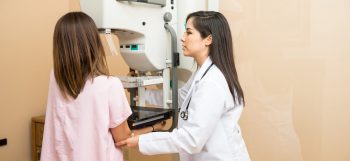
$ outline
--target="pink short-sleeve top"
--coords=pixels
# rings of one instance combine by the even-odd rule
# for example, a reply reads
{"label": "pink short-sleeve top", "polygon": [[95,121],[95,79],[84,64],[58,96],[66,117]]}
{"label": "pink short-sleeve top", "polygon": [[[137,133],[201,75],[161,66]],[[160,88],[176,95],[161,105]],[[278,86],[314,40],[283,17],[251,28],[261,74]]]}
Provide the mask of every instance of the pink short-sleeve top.
{"label": "pink short-sleeve top", "polygon": [[132,113],[121,82],[118,78],[111,76],[99,76],[87,81],[83,89],[76,99],[66,99],[62,96],[52,71],[50,78],[48,98],[45,120],[45,124],[43,141],[41,157],[41,161],[123,161],[123,157],[121,149],[115,147],[113,138],[110,129],[116,127],[126,120]]}

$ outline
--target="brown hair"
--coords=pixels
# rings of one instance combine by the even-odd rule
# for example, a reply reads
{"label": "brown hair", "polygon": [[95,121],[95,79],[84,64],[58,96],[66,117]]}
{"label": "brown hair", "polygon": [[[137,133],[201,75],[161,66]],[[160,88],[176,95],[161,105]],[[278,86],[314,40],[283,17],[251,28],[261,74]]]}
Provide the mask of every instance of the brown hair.
{"label": "brown hair", "polygon": [[221,13],[213,11],[200,11],[189,14],[186,19],[186,22],[193,17],[193,24],[195,29],[199,31],[202,38],[206,38],[207,36],[212,35],[212,40],[213,38],[212,44],[208,47],[210,48],[209,55],[215,65],[218,67],[225,77],[232,95],[235,103],[244,105],[244,94],[242,89],[240,85],[236,70],[233,51],[233,43],[230,30],[229,25],[225,17]]}
{"label": "brown hair", "polygon": [[93,20],[86,14],[82,12],[70,12],[61,17],[56,24],[53,39],[53,52],[54,74],[58,85],[65,98],[67,94],[75,99],[84,87],[86,81],[100,75],[109,75],[109,73],[103,48],[99,35],[98,30]]}

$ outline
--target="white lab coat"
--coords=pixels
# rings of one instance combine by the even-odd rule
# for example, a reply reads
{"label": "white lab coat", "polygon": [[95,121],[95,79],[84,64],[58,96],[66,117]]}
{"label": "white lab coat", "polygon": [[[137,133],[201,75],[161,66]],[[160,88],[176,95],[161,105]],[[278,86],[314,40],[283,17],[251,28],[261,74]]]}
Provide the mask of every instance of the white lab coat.
{"label": "white lab coat", "polygon": [[179,103],[182,112],[185,110],[191,96],[192,98],[188,110],[188,120],[184,120],[179,116],[178,127],[171,132],[155,132],[139,136],[139,148],[140,152],[146,155],[173,153],[179,153],[181,161],[250,161],[250,160],[238,123],[239,118],[243,109],[242,105],[238,105],[234,104],[233,98],[230,92],[228,85],[222,73],[214,64],[202,79],[201,78],[205,71],[212,63],[211,59],[207,58],[201,68],[195,73],[192,76],[185,86],[179,89]]}

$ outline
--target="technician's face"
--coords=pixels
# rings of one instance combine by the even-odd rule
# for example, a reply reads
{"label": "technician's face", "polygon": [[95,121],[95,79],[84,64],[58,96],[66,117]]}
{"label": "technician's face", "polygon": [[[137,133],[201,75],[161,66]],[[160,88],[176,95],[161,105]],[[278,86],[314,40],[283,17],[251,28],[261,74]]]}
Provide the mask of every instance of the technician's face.
{"label": "technician's face", "polygon": [[193,26],[193,18],[191,18],[187,21],[186,26],[186,30],[182,37],[181,42],[182,40],[182,46],[183,52],[185,56],[195,57],[204,52],[206,48],[206,47],[205,43],[200,34],[198,30],[196,30]]}

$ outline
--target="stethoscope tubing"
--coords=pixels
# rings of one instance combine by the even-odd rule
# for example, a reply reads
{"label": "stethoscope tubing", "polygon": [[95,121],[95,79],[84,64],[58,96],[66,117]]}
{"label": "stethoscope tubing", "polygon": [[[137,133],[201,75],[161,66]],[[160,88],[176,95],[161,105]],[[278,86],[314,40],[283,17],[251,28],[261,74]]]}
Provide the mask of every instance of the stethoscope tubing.
{"label": "stethoscope tubing", "polygon": [[[186,110],[185,111],[181,111],[181,106],[178,110],[180,113],[180,117],[184,120],[186,120],[184,121],[188,120],[188,111],[189,105],[191,101],[192,96],[191,98],[190,96],[188,103],[186,107]],[[201,76],[200,80],[206,75],[209,70],[214,64],[213,62],[206,70],[202,76]]]}

